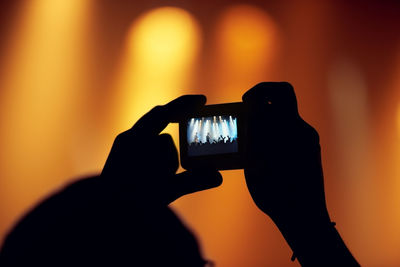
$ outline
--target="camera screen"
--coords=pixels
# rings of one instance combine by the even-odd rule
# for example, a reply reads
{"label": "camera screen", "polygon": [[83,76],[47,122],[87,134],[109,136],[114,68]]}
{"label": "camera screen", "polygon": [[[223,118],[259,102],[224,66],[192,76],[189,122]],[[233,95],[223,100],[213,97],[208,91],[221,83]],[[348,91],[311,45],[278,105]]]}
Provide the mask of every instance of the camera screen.
{"label": "camera screen", "polygon": [[192,118],[188,120],[187,125],[188,156],[200,156],[214,154],[221,154],[238,152],[237,118],[234,116],[212,116],[210,117]]}

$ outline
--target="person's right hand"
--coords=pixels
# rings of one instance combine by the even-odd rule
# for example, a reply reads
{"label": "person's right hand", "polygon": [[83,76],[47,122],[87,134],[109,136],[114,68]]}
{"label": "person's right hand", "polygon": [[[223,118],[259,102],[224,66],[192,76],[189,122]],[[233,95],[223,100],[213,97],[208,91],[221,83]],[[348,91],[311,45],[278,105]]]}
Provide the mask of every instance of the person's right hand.
{"label": "person's right hand", "polygon": [[246,183],[253,199],[258,207],[265,213],[271,217],[278,226],[289,223],[299,218],[306,219],[329,221],[325,201],[319,141],[319,136],[315,129],[308,124],[299,116],[296,98],[293,87],[288,82],[266,82],[258,84],[243,95],[243,100],[248,110],[248,164],[245,170]]}

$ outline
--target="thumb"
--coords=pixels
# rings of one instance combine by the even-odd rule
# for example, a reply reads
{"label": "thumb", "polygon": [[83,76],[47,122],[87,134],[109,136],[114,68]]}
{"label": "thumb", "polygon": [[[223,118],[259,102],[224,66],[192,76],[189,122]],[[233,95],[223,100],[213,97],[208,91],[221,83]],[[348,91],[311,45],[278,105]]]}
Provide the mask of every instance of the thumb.
{"label": "thumb", "polygon": [[203,169],[201,170],[196,170],[186,171],[175,175],[170,179],[169,184],[170,190],[167,190],[171,193],[167,198],[168,204],[174,201],[180,197],[184,195],[204,190],[213,188],[221,185],[223,180],[221,174],[217,170],[211,169]]}

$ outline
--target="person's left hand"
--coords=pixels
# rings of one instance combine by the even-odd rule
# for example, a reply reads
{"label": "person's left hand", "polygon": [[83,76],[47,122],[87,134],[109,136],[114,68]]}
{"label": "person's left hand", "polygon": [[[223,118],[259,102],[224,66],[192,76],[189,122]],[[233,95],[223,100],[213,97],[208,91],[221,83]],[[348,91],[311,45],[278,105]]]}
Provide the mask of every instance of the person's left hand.
{"label": "person's left hand", "polygon": [[207,169],[187,171],[176,174],[179,164],[177,151],[171,136],[167,134],[159,134],[170,122],[176,122],[186,114],[204,105],[206,101],[206,97],[202,95],[184,95],[163,106],[157,106],[138,120],[132,128],[118,135],[115,140],[101,175],[107,182],[114,190],[123,194],[127,194],[132,198],[143,203],[167,205],[183,195],[219,186],[222,182],[221,174],[217,170]]}

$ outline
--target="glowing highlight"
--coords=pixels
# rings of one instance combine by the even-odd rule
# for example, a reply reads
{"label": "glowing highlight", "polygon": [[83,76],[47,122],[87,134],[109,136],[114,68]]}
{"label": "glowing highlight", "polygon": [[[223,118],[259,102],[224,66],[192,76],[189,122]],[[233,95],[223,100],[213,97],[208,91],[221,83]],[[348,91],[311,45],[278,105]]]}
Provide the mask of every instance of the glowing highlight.
{"label": "glowing highlight", "polygon": [[199,28],[194,18],[185,10],[173,7],[163,7],[149,11],[138,18],[132,25],[127,37],[126,50],[118,84],[120,94],[117,105],[122,106],[121,114],[116,115],[121,119],[121,128],[128,126],[151,108],[179,96],[190,80],[191,70],[196,58],[201,41]]}

